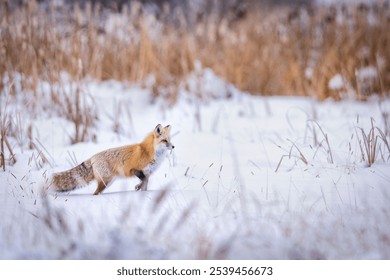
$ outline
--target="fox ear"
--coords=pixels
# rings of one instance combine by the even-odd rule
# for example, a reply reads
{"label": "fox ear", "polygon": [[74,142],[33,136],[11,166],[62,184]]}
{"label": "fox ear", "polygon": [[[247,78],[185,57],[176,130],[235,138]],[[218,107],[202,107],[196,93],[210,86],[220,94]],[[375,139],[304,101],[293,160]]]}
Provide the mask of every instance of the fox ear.
{"label": "fox ear", "polygon": [[167,126],[166,125],[164,129],[168,132],[170,132],[171,127],[172,126],[168,125]]}
{"label": "fox ear", "polygon": [[154,131],[157,136],[160,136],[162,132],[162,126],[163,125],[159,124],[155,127],[155,130]]}

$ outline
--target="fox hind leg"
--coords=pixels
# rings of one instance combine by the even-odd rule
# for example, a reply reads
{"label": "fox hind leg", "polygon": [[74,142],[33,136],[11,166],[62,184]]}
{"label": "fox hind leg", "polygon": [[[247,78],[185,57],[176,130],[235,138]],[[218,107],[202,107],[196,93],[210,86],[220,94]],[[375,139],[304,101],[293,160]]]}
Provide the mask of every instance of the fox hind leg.
{"label": "fox hind leg", "polygon": [[109,183],[110,182],[105,183],[105,182],[99,180],[98,183],[97,189],[95,190],[94,195],[97,195],[103,192]]}

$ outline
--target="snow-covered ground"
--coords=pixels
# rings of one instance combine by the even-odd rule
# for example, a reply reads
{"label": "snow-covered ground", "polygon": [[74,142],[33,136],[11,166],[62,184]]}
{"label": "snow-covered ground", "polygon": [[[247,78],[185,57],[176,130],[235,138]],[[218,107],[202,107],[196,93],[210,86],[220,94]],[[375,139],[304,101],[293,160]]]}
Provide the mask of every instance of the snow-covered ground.
{"label": "snow-covered ground", "polygon": [[[385,119],[390,110],[390,100],[323,102],[301,97],[254,97],[241,92],[217,77],[211,71],[198,69],[179,90],[177,103],[170,106],[160,98],[153,100],[149,91],[138,86],[109,81],[101,83],[86,81],[83,90],[89,94],[90,106],[97,118],[93,131],[95,140],[71,145],[70,140],[74,128],[70,122],[46,111],[32,114],[22,105],[25,100],[11,102],[3,111],[27,124],[31,122],[31,138],[35,140],[49,162],[44,163],[36,151],[17,144],[17,139],[10,138],[17,160],[15,164],[0,172],[0,210],[2,214],[0,226],[0,258],[32,259],[195,259],[199,258],[258,259],[390,259],[390,180],[389,151],[384,138],[379,134],[389,132]],[[172,125],[172,142],[176,147],[149,181],[149,191],[135,193],[134,186],[139,182],[134,178],[116,180],[101,196],[92,196],[96,183],[69,193],[43,193],[45,182],[53,172],[65,170],[102,150],[141,141],[158,123]],[[374,134],[377,138],[377,154],[375,163],[368,168],[363,134],[367,135],[374,124]],[[42,84],[43,96],[49,86]]]}

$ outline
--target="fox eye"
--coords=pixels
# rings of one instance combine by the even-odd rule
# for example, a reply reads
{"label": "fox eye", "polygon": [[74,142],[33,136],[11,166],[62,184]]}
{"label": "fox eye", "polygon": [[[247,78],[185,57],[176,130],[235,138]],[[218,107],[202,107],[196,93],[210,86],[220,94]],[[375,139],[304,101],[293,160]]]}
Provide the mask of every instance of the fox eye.
{"label": "fox eye", "polygon": [[168,141],[164,139],[165,140],[160,141],[163,143],[168,143]]}

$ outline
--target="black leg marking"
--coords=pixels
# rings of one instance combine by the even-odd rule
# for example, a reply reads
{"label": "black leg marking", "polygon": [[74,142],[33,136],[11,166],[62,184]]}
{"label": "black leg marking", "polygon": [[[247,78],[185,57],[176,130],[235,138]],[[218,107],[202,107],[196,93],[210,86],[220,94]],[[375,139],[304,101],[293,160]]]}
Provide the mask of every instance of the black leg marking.
{"label": "black leg marking", "polygon": [[138,191],[140,191],[142,186],[142,182],[140,183],[135,186],[135,190]]}
{"label": "black leg marking", "polygon": [[148,178],[146,177],[145,179],[135,186],[135,190],[138,191],[146,191],[147,189],[148,182]]}
{"label": "black leg marking", "polygon": [[136,177],[137,177],[142,181],[144,181],[146,177],[142,170],[134,170],[133,172]]}

